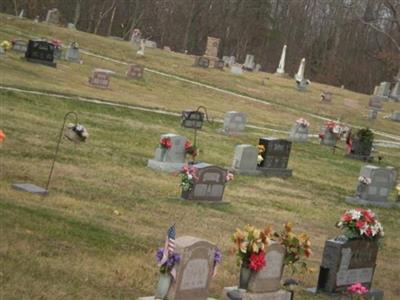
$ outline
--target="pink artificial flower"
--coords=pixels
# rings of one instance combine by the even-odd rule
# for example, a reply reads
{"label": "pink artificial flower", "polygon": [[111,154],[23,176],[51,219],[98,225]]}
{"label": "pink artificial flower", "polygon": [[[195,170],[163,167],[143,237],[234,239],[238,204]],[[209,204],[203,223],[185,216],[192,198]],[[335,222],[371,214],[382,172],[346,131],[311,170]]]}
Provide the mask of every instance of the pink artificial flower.
{"label": "pink artificial flower", "polygon": [[360,283],[354,283],[354,284],[348,287],[347,290],[350,294],[354,294],[363,295],[367,293],[368,291],[368,289]]}

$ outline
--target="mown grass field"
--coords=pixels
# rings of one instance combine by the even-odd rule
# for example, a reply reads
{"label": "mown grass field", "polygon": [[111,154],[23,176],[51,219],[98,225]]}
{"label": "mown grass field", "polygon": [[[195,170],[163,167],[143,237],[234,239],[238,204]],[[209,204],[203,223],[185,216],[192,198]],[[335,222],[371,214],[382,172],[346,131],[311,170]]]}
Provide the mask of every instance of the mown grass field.
{"label": "mown grass field", "polygon": [[[287,221],[294,222],[298,231],[304,231],[311,235],[314,253],[310,261],[310,266],[318,269],[325,240],[340,233],[333,225],[348,206],[344,202],[345,196],[354,193],[357,178],[362,162],[345,159],[340,149],[334,156],[329,148],[311,142],[293,147],[289,165],[295,172],[290,179],[239,177],[229,183],[224,197],[230,205],[202,205],[178,200],[179,179],[173,175],[156,172],[146,168],[147,160],[152,157],[161,133],[172,132],[192,137],[192,131],[180,127],[177,117],[21,93],[0,91],[0,127],[8,136],[0,148],[0,299],[131,299],[152,294],[157,277],[157,268],[154,258],[155,250],[164,243],[165,229],[173,222],[177,222],[177,236],[192,235],[207,239],[217,244],[223,251],[223,261],[216,279],[212,282],[211,295],[218,298],[223,288],[237,283],[239,271],[231,254],[230,236],[237,227],[250,223],[260,227],[271,224],[278,228]],[[143,81],[128,81],[123,78],[124,67],[84,56],[84,65],[61,63],[57,69],[26,63],[13,54],[0,62],[0,83],[12,86],[101,98],[109,100],[176,111],[199,102],[206,105],[217,116],[230,109],[246,108],[252,123],[269,125],[285,129],[301,114],[277,106],[275,111],[240,100],[147,73]],[[379,254],[374,286],[385,290],[385,299],[398,299],[400,294],[397,284],[400,271],[400,240],[398,233],[400,222],[400,209],[375,209],[385,228],[384,245]],[[0,39],[16,35],[54,35],[66,40],[69,34],[82,36],[81,45],[116,58],[134,59],[134,53],[125,43],[40,24],[35,25],[1,15]],[[69,111],[76,111],[91,135],[88,142],[79,146],[63,141],[57,161],[49,197],[41,197],[16,191],[11,188],[12,182],[27,181],[43,186],[46,181],[63,115]],[[271,133],[251,130],[241,137],[220,136],[215,127],[206,126],[199,134],[200,159],[223,166],[231,165],[234,146],[241,143],[257,144],[259,136]],[[149,49],[145,65],[174,73],[226,87],[230,75],[198,70],[189,66],[189,57]],[[86,81],[91,69],[98,65],[115,69],[121,74],[112,79],[112,90],[104,92],[88,87]],[[382,165],[391,165],[400,170],[400,150],[381,148],[380,153],[385,157]],[[248,89],[266,74],[246,74],[234,90]],[[311,112],[317,108],[299,104],[309,95],[319,95],[313,86],[308,94],[300,94],[294,91],[293,104]],[[302,276],[302,286],[316,286],[318,273]],[[385,132],[398,133],[397,124],[379,119]],[[285,96],[287,91],[271,84],[271,89]],[[350,94],[362,102],[367,96],[341,91]],[[187,63],[186,67],[172,68],[174,59],[176,64]],[[296,299],[312,299],[300,292]],[[270,81],[280,80],[289,86],[290,81],[271,77]],[[268,88],[257,87],[254,95],[262,89],[268,92]],[[277,96],[274,100],[284,103],[285,99]]]}

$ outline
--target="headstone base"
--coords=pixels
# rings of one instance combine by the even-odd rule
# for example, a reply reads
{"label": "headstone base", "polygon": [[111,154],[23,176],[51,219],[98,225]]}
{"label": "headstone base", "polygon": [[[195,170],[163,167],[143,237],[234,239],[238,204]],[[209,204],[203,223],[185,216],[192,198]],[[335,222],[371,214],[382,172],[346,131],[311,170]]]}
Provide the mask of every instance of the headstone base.
{"label": "headstone base", "polygon": [[40,59],[24,58],[29,62],[30,62],[44,65],[56,68],[57,64],[54,62],[39,60]]}
{"label": "headstone base", "polygon": [[233,131],[229,131],[222,129],[224,128],[220,128],[216,131],[220,134],[221,134],[229,136],[239,136],[244,134],[244,132]]}
{"label": "headstone base", "polygon": [[374,158],[375,157],[363,155],[351,154],[346,154],[346,157],[352,159],[359,160],[367,162],[372,162]]}
{"label": "headstone base", "polygon": [[227,167],[230,171],[234,173],[239,175],[252,176],[257,176],[276,177],[280,177],[284,178],[293,176],[292,175],[292,171],[291,169],[287,169],[267,168],[259,168],[259,167],[255,170],[243,170],[230,167]]}
{"label": "headstone base", "polygon": [[[153,296],[148,296],[150,297],[140,297],[136,300],[155,300],[157,299]],[[207,300],[217,300],[214,298],[207,298]]]}
{"label": "headstone base", "polygon": [[345,201],[349,204],[360,205],[365,206],[363,205],[368,205],[373,206],[387,208],[400,207],[400,202],[380,201],[374,201],[366,200],[356,197],[346,197]]}
{"label": "headstone base", "polygon": [[240,290],[239,291],[237,287],[226,287],[223,289],[223,293],[221,298],[224,300],[290,300],[291,298],[291,293],[285,290],[279,290],[274,292],[260,293],[251,293],[244,290]]}
{"label": "headstone base", "polygon": [[185,163],[179,163],[165,162],[161,162],[153,159],[149,159],[151,160],[148,160],[148,165],[146,166],[156,171],[171,172],[175,172],[181,170]]}
{"label": "headstone base", "polygon": [[[349,295],[345,295],[337,293],[330,293],[332,294],[324,293],[319,291],[318,292],[316,287],[312,288],[307,288],[303,291],[313,294],[321,293],[328,296],[330,300],[349,300],[354,299]],[[375,289],[370,289],[364,296],[363,294],[363,299],[368,300],[383,300],[384,298],[384,292],[383,290]]]}
{"label": "headstone base", "polygon": [[48,195],[48,190],[30,183],[15,183],[11,185],[13,186],[12,187],[17,190],[27,192],[36,194],[43,195],[43,196]]}

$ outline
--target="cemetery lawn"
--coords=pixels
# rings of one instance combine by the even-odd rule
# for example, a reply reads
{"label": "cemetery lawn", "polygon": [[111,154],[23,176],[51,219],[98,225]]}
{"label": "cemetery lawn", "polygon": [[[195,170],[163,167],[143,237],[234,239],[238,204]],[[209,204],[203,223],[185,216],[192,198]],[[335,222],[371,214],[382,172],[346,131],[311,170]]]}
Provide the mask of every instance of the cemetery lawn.
{"label": "cemetery lawn", "polygon": [[[293,79],[280,78],[268,73],[260,72],[247,72],[242,76],[235,76],[227,70],[222,72],[211,68],[206,70],[192,66],[195,57],[178,53],[146,48],[144,57],[135,56],[136,51],[130,43],[45,24],[37,24],[25,19],[22,20],[8,15],[0,14],[0,39],[43,37],[61,39],[66,45],[72,41],[78,41],[82,49],[99,55],[129,63],[140,63],[151,69],[182,77],[244,95],[248,95],[275,105],[266,105],[262,103],[252,102],[236,96],[210,90],[146,71],[144,79],[139,81],[125,81],[126,65],[104,60],[83,54],[84,65],[71,64],[60,61],[56,70],[39,66],[29,66],[20,58],[21,54],[9,53],[9,57],[0,61],[0,67],[8,76],[0,76],[0,84],[4,85],[29,89],[98,98],[112,101],[164,109],[177,112],[181,111],[183,106],[196,108],[200,104],[205,105],[214,117],[221,118],[226,111],[234,109],[248,114],[251,124],[272,128],[288,130],[297,117],[306,117],[310,122],[313,133],[318,133],[323,121],[305,113],[317,114],[328,118],[337,119],[359,126],[369,126],[374,129],[397,135],[400,131],[400,124],[382,118],[397,108],[395,103],[385,103],[383,111],[379,113],[378,118],[373,124],[367,119],[367,108],[369,96],[313,82],[307,92],[302,93],[297,91]],[[117,72],[111,79],[111,90],[100,91],[88,86],[87,80],[91,70],[96,67],[108,68]],[[332,104],[323,104],[319,102],[321,91],[331,91],[334,95]]]}
{"label": "cemetery lawn", "polygon": [[[218,298],[224,286],[234,285],[238,280],[239,269],[235,264],[235,257],[230,255],[231,244],[230,236],[237,227],[250,223],[260,227],[272,223],[277,230],[286,221],[294,221],[296,230],[310,233],[314,252],[309,265],[318,269],[325,240],[340,233],[333,225],[345,209],[344,196],[353,194],[361,162],[345,159],[340,151],[333,156],[329,148],[313,143],[294,145],[289,165],[295,172],[291,179],[237,177],[227,186],[224,198],[230,205],[201,205],[177,200],[179,193],[179,177],[146,169],[147,159],[153,156],[161,132],[173,132],[191,137],[191,131],[181,128],[177,117],[135,111],[48,97],[0,91],[0,127],[6,132],[7,138],[0,147],[0,268],[0,299],[135,299],[139,296],[152,295],[157,277],[157,269],[154,258],[155,250],[164,244],[165,229],[173,222],[177,222],[177,236],[192,235],[207,239],[217,244],[223,251],[223,261],[218,274],[211,287],[211,294]],[[398,281],[400,253],[400,239],[398,234],[400,209],[375,209],[385,228],[384,245],[379,254],[374,286],[385,290],[385,299],[397,299],[400,291],[393,282]],[[90,137],[87,143],[76,146],[63,139],[51,186],[51,194],[46,198],[12,190],[12,182],[31,182],[41,186],[45,185],[63,115],[69,111],[78,111],[81,123],[89,129]],[[261,133],[253,131],[242,137],[229,137],[218,135],[215,128],[207,126],[198,134],[202,160],[224,166],[231,164],[234,146],[240,143],[256,143]],[[398,150],[382,149],[385,164],[400,168],[400,156]],[[303,286],[316,286],[317,272],[301,277]],[[310,295],[302,294],[296,299],[310,299]]]}
{"label": "cemetery lawn", "polygon": [[[153,293],[157,272],[154,255],[157,248],[163,246],[166,228],[173,222],[177,222],[177,236],[190,235],[208,239],[223,250],[223,262],[211,287],[211,295],[218,298],[223,287],[237,284],[239,271],[231,254],[230,236],[237,227],[250,223],[260,227],[272,223],[277,230],[285,221],[292,221],[297,229],[311,234],[314,254],[310,260],[311,267],[318,269],[325,240],[340,233],[333,225],[348,206],[344,202],[345,196],[353,194],[362,162],[345,159],[341,149],[333,156],[329,148],[318,145],[315,139],[306,144],[293,146],[289,167],[295,171],[291,179],[237,177],[227,186],[224,198],[230,205],[201,205],[177,200],[179,193],[179,178],[173,175],[158,173],[147,168],[147,159],[152,158],[161,133],[172,132],[192,138],[192,132],[179,126],[178,117],[70,100],[0,90],[0,128],[8,135],[0,148],[0,299],[132,299]],[[192,67],[193,57],[147,48],[145,58],[138,59],[129,43],[24,20],[0,14],[0,40],[18,37],[26,39],[36,36],[58,38],[67,43],[76,39],[83,49],[119,60],[142,63],[147,67],[199,81],[282,105],[265,105],[147,72],[143,80],[129,81],[125,79],[126,66],[83,55],[84,64],[71,64],[61,61],[56,69],[25,62],[18,54],[10,52],[0,62],[0,85],[68,95],[81,96],[146,107],[158,108],[172,112],[179,112],[185,108],[205,105],[214,117],[221,118],[226,111],[235,110],[248,113],[250,124],[288,130],[296,118],[304,116],[312,123],[313,132],[317,133],[322,121],[303,113],[310,112],[342,119],[358,125],[368,125],[367,120],[353,109],[342,107],[346,98],[356,100],[365,116],[368,96],[330,87],[334,95],[334,104],[326,105],[319,104],[319,94],[327,86],[313,83],[307,93],[298,93],[294,88],[294,82],[265,73],[249,73],[236,78],[227,71],[205,70]],[[385,299],[400,298],[400,290],[396,285],[400,271],[399,209],[375,209],[385,229],[384,245],[379,254],[374,286],[385,290]],[[89,129],[90,137],[86,144],[76,146],[64,140],[61,145],[49,196],[41,197],[16,191],[11,188],[12,182],[31,182],[41,186],[45,185],[63,117],[67,111],[77,111],[81,122]],[[200,159],[223,166],[230,166],[235,145],[245,143],[254,144],[267,132],[249,130],[241,137],[227,137],[216,134],[218,125],[207,126],[199,133]],[[87,78],[94,67],[110,68],[118,73],[111,78],[111,90],[103,91],[87,86]],[[400,124],[381,119],[383,115],[396,107],[394,103],[385,103],[385,110],[372,128],[399,135]],[[400,170],[400,150],[381,148],[380,152],[384,157],[383,165],[391,165]],[[301,277],[302,286],[316,286],[318,272]],[[302,293],[295,299],[311,299]]]}

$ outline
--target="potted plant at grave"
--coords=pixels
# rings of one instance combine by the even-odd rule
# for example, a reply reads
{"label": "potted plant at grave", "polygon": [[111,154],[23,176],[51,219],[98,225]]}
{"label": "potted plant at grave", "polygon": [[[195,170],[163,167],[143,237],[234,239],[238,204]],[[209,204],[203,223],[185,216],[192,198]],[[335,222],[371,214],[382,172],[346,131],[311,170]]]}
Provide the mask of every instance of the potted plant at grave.
{"label": "potted plant at grave", "polygon": [[272,231],[271,227],[261,230],[250,225],[246,225],[243,229],[237,229],[235,233],[233,234],[232,239],[235,245],[235,249],[237,257],[237,264],[241,267],[240,272],[239,289],[247,289],[252,273],[260,271],[266,264],[265,257],[265,251],[270,242],[270,238]]}
{"label": "potted plant at grave", "polygon": [[297,234],[292,231],[293,227],[292,223],[288,223],[284,224],[284,229],[280,232],[276,232],[272,235],[272,239],[284,246],[285,248],[284,266],[288,266],[290,269],[292,274],[299,273],[303,273],[309,271],[307,264],[303,259],[312,256],[311,243],[309,237],[305,233]]}
{"label": "potted plant at grave", "polygon": [[192,160],[193,161],[194,161],[198,154],[198,150],[196,146],[189,140],[187,140],[184,147],[185,147],[185,154],[190,156]]}
{"label": "potted plant at grave", "polygon": [[369,209],[356,208],[348,210],[343,214],[340,220],[336,225],[336,226],[344,231],[344,235],[346,239],[351,240],[366,240],[376,242],[384,236],[383,228],[380,222],[376,218],[374,213]]}
{"label": "potted plant at grave", "polygon": [[165,159],[166,154],[168,150],[172,147],[172,142],[170,138],[168,137],[163,137],[160,139],[159,146],[162,150],[162,154],[161,161],[164,161]]}
{"label": "potted plant at grave", "polygon": [[196,167],[192,165],[186,165],[180,170],[179,174],[181,178],[181,181],[180,186],[182,190],[182,197],[185,198],[185,195],[189,194],[192,190],[194,186],[195,182],[198,178],[198,171]]}

